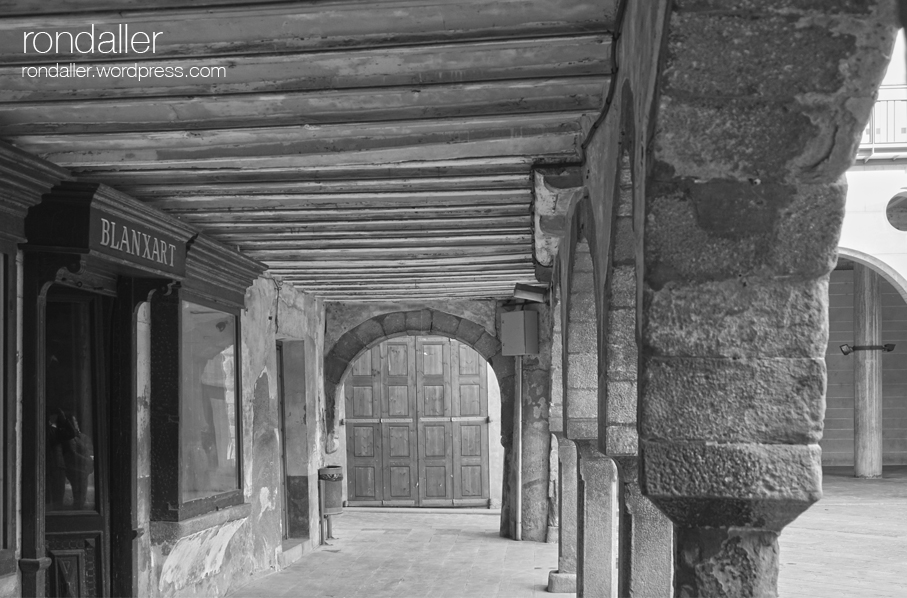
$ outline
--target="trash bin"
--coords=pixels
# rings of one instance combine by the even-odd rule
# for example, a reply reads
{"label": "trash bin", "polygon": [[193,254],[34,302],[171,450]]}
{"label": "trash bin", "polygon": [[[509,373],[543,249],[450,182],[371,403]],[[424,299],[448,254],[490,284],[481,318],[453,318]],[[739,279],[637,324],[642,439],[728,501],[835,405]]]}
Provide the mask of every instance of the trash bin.
{"label": "trash bin", "polygon": [[343,471],[342,467],[338,466],[327,466],[318,470],[318,477],[323,486],[323,515],[338,515],[342,513],[342,493]]}

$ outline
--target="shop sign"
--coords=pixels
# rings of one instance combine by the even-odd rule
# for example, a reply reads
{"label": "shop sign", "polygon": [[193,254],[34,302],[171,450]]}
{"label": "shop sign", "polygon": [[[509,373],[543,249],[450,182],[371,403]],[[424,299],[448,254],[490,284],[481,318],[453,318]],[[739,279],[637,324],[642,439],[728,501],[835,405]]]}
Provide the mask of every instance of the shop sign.
{"label": "shop sign", "polygon": [[91,209],[90,249],[128,261],[145,268],[151,267],[169,273],[183,275],[185,271],[185,243],[161,231],[96,209]]}

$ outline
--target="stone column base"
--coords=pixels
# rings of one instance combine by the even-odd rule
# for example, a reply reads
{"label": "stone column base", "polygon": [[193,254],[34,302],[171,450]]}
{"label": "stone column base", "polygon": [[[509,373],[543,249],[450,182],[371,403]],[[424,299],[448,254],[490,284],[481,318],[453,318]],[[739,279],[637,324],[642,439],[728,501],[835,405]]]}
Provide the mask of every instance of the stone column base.
{"label": "stone column base", "polygon": [[576,573],[562,573],[553,570],[549,572],[548,586],[546,590],[550,593],[576,593]]}

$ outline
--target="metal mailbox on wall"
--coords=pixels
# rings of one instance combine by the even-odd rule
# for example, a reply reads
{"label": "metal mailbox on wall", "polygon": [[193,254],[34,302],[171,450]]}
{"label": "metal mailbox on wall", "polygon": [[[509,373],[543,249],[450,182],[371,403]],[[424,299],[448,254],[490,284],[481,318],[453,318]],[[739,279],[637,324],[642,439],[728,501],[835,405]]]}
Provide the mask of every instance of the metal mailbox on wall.
{"label": "metal mailbox on wall", "polygon": [[538,312],[534,311],[522,310],[502,314],[502,354],[507,356],[538,354]]}

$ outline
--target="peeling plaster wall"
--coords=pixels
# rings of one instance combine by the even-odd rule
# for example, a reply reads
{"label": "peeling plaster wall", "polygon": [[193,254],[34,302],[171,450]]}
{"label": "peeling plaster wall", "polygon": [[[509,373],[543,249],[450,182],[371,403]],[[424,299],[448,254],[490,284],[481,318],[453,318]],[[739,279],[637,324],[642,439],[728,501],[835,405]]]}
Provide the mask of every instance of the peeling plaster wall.
{"label": "peeling plaster wall", "polygon": [[[278,393],[276,344],[278,339],[296,339],[306,341],[306,381],[307,413],[312,418],[308,470],[313,476],[323,461],[320,432],[324,404],[322,378],[324,335],[324,310],[322,302],[266,275],[255,281],[247,291],[241,318],[243,485],[246,505],[204,515],[175,526],[148,522],[148,490],[139,490],[140,515],[151,530],[140,553],[147,549],[152,558],[148,569],[140,562],[139,591],[151,596],[205,596],[222,595],[261,574],[278,569],[282,538],[281,522],[282,496],[280,481],[281,442]],[[147,394],[139,392],[140,489],[145,488],[141,472],[147,472]],[[309,504],[311,521],[316,532],[310,541],[317,542],[317,493]],[[142,366],[142,339],[148,336],[147,327],[140,318],[139,362]]]}

